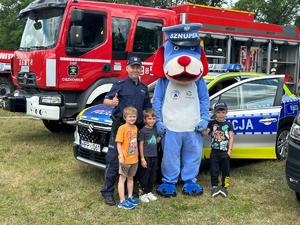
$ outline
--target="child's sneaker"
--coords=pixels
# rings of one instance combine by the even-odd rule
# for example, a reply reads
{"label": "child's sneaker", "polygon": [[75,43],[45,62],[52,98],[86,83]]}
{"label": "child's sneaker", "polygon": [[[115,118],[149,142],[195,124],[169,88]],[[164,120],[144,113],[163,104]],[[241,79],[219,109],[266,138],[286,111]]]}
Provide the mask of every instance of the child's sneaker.
{"label": "child's sneaker", "polygon": [[147,196],[150,201],[154,201],[158,199],[157,198],[152,192],[149,192],[147,195]]}
{"label": "child's sneaker", "polygon": [[228,192],[226,187],[222,187],[219,192],[223,197],[227,197],[228,196]]}
{"label": "child's sneaker", "polygon": [[131,196],[129,197],[128,197],[127,201],[134,205],[135,206],[139,204],[140,202],[140,201],[132,196]]}
{"label": "child's sneaker", "polygon": [[150,202],[148,197],[147,194],[144,194],[140,196],[140,201],[144,203],[149,203]]}
{"label": "child's sneaker", "polygon": [[136,206],[134,205],[128,201],[126,200],[121,201],[118,205],[118,208],[128,209],[132,209]]}
{"label": "child's sneaker", "polygon": [[211,190],[211,196],[214,197],[215,197],[220,193],[217,186],[213,186]]}

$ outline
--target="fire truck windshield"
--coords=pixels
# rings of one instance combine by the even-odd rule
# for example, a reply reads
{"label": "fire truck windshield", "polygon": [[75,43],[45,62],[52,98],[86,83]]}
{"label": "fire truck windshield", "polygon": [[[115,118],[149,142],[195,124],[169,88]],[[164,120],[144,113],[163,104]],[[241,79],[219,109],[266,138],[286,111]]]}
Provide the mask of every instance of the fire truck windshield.
{"label": "fire truck windshield", "polygon": [[35,11],[30,13],[25,26],[21,41],[20,48],[22,50],[29,50],[40,49],[51,48],[55,46],[59,32],[64,10],[62,9],[51,9],[47,10]]}

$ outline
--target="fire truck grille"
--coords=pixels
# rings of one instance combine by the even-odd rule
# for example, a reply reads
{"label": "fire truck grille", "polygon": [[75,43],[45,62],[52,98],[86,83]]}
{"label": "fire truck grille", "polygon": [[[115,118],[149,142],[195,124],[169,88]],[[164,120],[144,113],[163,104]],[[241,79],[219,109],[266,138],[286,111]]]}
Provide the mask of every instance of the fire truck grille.
{"label": "fire truck grille", "polygon": [[18,78],[17,76],[18,84],[22,87],[35,87],[37,86],[36,79],[36,74],[32,73],[18,73]]}

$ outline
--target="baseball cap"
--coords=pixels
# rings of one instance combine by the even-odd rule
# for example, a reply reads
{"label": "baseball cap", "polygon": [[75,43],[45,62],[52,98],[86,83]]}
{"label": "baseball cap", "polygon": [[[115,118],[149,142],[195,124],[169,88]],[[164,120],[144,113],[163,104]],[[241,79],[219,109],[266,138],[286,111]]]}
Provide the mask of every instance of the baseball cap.
{"label": "baseball cap", "polygon": [[141,60],[139,57],[130,57],[127,62],[127,65],[137,65],[141,66],[142,65]]}
{"label": "baseball cap", "polygon": [[215,104],[214,107],[214,111],[223,110],[227,110],[227,106],[226,103],[219,102]]}

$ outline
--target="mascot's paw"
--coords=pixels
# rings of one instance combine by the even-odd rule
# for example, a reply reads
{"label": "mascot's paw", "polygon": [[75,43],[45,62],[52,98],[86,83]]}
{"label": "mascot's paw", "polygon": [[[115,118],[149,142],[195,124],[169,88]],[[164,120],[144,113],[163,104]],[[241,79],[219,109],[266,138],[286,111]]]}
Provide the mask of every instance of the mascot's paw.
{"label": "mascot's paw", "polygon": [[157,122],[156,125],[157,131],[159,135],[164,135],[165,134],[167,129],[163,123],[161,122]]}
{"label": "mascot's paw", "polygon": [[197,183],[190,181],[186,181],[184,185],[182,190],[183,194],[189,195],[193,196],[200,195],[203,193],[203,189],[201,185]]}
{"label": "mascot's paw", "polygon": [[201,119],[197,126],[196,125],[195,131],[200,132],[201,132],[207,128],[208,122],[207,120],[203,119]]}
{"label": "mascot's paw", "polygon": [[175,197],[177,193],[176,192],[176,188],[175,184],[165,183],[161,184],[157,189],[157,192],[158,194],[163,196],[166,197]]}

